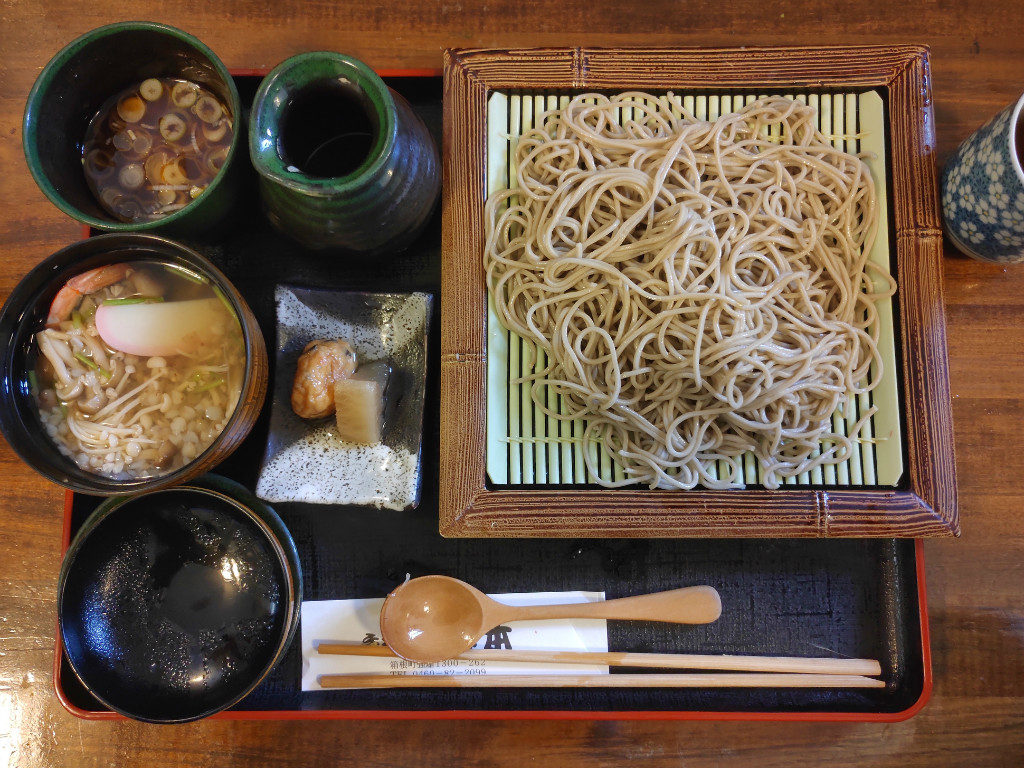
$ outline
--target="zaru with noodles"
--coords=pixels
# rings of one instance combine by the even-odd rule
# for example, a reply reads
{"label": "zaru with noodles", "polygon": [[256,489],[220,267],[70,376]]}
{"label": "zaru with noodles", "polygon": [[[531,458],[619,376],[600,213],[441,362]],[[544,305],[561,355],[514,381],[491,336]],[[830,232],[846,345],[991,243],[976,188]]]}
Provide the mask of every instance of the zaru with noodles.
{"label": "zaru with noodles", "polygon": [[[556,419],[585,421],[584,444],[599,442],[622,464],[624,480],[600,478],[589,450],[584,450],[591,479],[607,486],[643,483],[655,488],[735,487],[743,484],[743,454],[752,453],[760,465],[763,485],[771,487],[822,464],[844,462],[872,410],[863,414],[848,436],[832,431],[831,417],[855,397],[872,389],[881,377],[876,302],[896,291],[891,275],[867,259],[877,224],[874,182],[863,160],[833,147],[815,126],[815,110],[799,101],[767,97],[709,123],[695,119],[668,96],[626,93],[612,97],[586,93],[544,116],[515,146],[516,174],[510,187],[487,199],[486,277],[500,322],[545,352],[547,363],[526,376],[536,408]],[[550,407],[549,391],[563,401],[557,412]]]}

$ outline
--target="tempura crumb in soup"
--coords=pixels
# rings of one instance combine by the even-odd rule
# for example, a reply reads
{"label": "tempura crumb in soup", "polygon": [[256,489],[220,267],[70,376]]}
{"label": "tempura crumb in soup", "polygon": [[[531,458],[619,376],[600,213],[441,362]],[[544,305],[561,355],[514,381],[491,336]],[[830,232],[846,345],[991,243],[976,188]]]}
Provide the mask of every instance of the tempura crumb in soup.
{"label": "tempura crumb in soup", "polygon": [[238,403],[247,362],[241,326],[228,301],[206,278],[175,265],[157,261],[136,261],[103,266],[73,277],[55,296],[46,325],[35,337],[35,370],[29,378],[44,428],[59,450],[83,469],[116,479],[134,479],[163,475],[179,469],[203,453],[223,431]]}

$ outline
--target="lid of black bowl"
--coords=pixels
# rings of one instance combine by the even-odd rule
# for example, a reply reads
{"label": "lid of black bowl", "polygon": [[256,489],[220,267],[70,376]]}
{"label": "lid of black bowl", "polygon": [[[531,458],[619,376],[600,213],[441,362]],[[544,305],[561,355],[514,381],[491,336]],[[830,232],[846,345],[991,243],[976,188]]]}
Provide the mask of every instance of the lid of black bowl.
{"label": "lid of black bowl", "polygon": [[86,525],[68,553],[58,602],[62,636],[71,666],[87,688],[108,707],[137,719],[166,722],[196,719],[231,706],[249,692],[270,669],[282,650],[290,630],[289,599],[293,587],[286,563],[272,533],[259,519],[226,497],[193,488],[174,488],[113,503]]}

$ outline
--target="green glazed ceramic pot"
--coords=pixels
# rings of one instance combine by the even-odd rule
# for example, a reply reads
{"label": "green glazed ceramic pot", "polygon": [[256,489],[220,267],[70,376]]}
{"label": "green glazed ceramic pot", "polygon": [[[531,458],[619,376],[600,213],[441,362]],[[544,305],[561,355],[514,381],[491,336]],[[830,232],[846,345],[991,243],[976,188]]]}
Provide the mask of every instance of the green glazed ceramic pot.
{"label": "green glazed ceramic pot", "polygon": [[261,196],[266,214],[275,227],[307,248],[347,250],[362,253],[395,253],[409,246],[430,218],[440,193],[440,165],[437,149],[425,125],[400,95],[395,93],[365,64],[337,52],[309,52],[287,59],[268,74],[259,87],[251,111],[249,138],[250,157],[259,176]]}
{"label": "green glazed ceramic pot", "polygon": [[[210,49],[194,37],[178,29],[158,23],[135,21],[114,24],[94,29],[66,46],[43,68],[28,97],[23,126],[23,144],[28,166],[41,190],[60,209],[77,220],[98,229],[115,232],[156,232],[163,235],[191,235],[206,231],[223,221],[234,205],[244,164],[245,131],[240,97],[230,73]],[[117,220],[100,205],[87,183],[82,160],[82,145],[89,123],[109,99],[123,89],[153,77],[185,79],[209,89],[232,112],[234,135],[220,171],[202,194],[183,208],[158,219],[129,222]]]}

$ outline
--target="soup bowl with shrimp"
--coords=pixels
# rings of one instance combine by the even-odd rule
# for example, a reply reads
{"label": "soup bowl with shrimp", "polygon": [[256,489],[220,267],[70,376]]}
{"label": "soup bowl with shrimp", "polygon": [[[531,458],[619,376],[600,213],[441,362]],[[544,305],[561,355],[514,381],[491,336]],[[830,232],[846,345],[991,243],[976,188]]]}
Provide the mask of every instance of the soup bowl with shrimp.
{"label": "soup bowl with shrimp", "polygon": [[0,429],[17,454],[45,477],[71,490],[98,495],[123,495],[175,485],[205,473],[225,459],[251,431],[267,395],[268,363],[265,340],[251,309],[225,276],[204,256],[171,240],[144,234],[109,234],[83,240],[55,253],[32,270],[13,291],[0,314],[2,381],[0,385]]}

